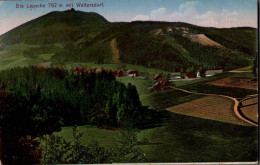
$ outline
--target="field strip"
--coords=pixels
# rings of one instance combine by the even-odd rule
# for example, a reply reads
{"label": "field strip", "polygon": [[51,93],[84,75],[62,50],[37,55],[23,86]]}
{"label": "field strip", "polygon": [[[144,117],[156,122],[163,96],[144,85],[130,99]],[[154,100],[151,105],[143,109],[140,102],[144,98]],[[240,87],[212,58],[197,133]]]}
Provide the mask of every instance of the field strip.
{"label": "field strip", "polygon": [[252,72],[252,70],[244,71],[236,70],[232,70],[227,72],[234,73],[245,73]]}
{"label": "field strip", "polygon": [[218,96],[226,98],[233,100],[235,104],[234,105],[233,109],[236,116],[246,122],[252,125],[257,126],[259,125],[257,124],[256,124],[246,119],[239,113],[238,108],[239,103],[235,98],[228,96],[224,95],[212,94],[199,93],[193,92],[178,88],[174,88],[177,90],[178,90],[188,93],[192,94],[196,94],[208,96]]}
{"label": "field strip", "polygon": [[224,77],[226,78],[223,78],[206,83],[209,84],[218,86],[229,87],[242,88],[254,90],[258,90],[258,85],[257,81],[251,81],[251,79],[247,78],[228,77]]}

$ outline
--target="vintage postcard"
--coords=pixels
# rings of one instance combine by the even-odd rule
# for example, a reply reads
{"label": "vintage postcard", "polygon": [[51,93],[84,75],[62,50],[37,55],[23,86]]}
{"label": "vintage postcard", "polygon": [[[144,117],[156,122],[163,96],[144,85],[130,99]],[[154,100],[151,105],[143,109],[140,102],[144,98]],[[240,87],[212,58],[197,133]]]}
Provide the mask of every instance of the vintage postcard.
{"label": "vintage postcard", "polygon": [[258,0],[30,0],[0,0],[0,134],[0,156],[1,164],[109,164],[113,163],[126,164],[132,163],[139,164],[161,163],[172,164],[258,164],[258,158],[258,5]]}

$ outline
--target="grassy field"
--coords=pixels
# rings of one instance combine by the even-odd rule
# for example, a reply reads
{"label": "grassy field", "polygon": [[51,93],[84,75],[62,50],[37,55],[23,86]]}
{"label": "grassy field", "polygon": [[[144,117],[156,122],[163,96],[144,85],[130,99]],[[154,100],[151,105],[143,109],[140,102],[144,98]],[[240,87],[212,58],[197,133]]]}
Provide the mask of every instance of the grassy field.
{"label": "grassy field", "polygon": [[250,71],[252,68],[252,66],[248,66],[246,67],[241,68],[235,70],[239,71]]}
{"label": "grassy field", "polygon": [[231,77],[243,78],[247,78],[252,79],[253,77],[252,73],[250,72],[244,72],[242,73],[234,73]]}
{"label": "grassy field", "polygon": [[48,61],[52,59],[50,58],[55,54],[51,53],[53,54],[42,54],[37,56],[37,58]]}
{"label": "grassy field", "polygon": [[24,56],[23,53],[24,50],[28,50],[32,48],[37,47],[36,45],[16,44],[18,45],[11,45],[6,47],[4,51],[0,51],[0,70],[7,69],[15,67],[23,67],[32,65],[36,65],[40,63],[48,61],[54,55],[52,54],[42,54],[37,56],[33,58],[29,58]]}
{"label": "grassy field", "polygon": [[[94,126],[89,126],[89,125],[87,126],[78,126],[77,128],[79,132],[79,133],[83,133],[82,139],[83,144],[87,145],[88,144],[93,140],[95,140],[99,142],[103,147],[108,147],[106,148],[112,147],[114,143],[114,139],[117,139],[119,135],[119,131],[113,131],[104,129],[100,129]],[[70,141],[73,139],[72,130],[73,127],[63,127],[61,131],[54,134],[57,135],[61,136],[65,139],[69,141]]]}
{"label": "grassy field", "polygon": [[190,94],[177,90],[172,89],[172,90],[157,92],[152,93],[143,100],[143,101],[145,104],[150,106],[150,108],[158,110],[162,110],[171,106],[177,105],[183,103],[196,99],[203,97],[202,95]]}
{"label": "grassy field", "polygon": [[[137,133],[138,142],[147,142],[143,145],[139,145],[144,152],[150,163],[151,162],[207,162],[252,161],[256,161],[257,151],[257,127],[247,127],[241,126],[209,120],[186,116],[185,115],[171,114],[171,117],[163,126],[149,129],[141,130]],[[114,145],[114,140],[118,138],[119,134],[119,131],[112,131],[89,126],[79,126],[79,132],[83,132],[83,136],[82,140],[85,145],[93,139],[97,140],[103,147],[110,147]],[[54,134],[62,136],[67,140],[72,140],[72,127],[67,127],[62,129],[62,131]]]}

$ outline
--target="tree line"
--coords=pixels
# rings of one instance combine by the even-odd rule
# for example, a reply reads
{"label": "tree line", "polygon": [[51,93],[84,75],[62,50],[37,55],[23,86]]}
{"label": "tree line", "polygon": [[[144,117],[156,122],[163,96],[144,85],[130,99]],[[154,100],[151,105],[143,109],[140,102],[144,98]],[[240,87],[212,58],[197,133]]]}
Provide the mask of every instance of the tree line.
{"label": "tree line", "polygon": [[6,91],[10,91],[14,96],[18,103],[18,104],[12,106],[23,109],[23,113],[27,111],[31,119],[40,127],[47,128],[41,124],[54,125],[60,125],[65,126],[90,124],[100,126],[120,126],[124,124],[132,125],[134,127],[142,124],[144,117],[149,111],[146,107],[142,106],[135,86],[128,84],[127,86],[120,82],[118,82],[112,74],[104,71],[100,73],[82,74],[69,73],[68,71],[56,68],[48,69],[39,68],[31,66],[33,67],[18,68],[2,71],[0,74],[0,79],[2,86]]}

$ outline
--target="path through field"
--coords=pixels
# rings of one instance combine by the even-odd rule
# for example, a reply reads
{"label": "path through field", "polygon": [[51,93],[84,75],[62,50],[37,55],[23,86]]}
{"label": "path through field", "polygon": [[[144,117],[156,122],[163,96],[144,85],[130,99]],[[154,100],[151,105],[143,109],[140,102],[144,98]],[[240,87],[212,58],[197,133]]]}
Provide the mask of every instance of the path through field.
{"label": "path through field", "polygon": [[230,123],[249,126],[251,125],[258,126],[258,125],[248,120],[241,115],[238,110],[238,106],[239,102],[234,98],[229,96],[213,94],[209,94],[199,93],[189,91],[178,88],[174,89],[179,90],[187,93],[203,95],[208,96],[203,98],[195,100],[175,106],[167,108],[169,111],[182,114],[198,117],[225,122]]}

